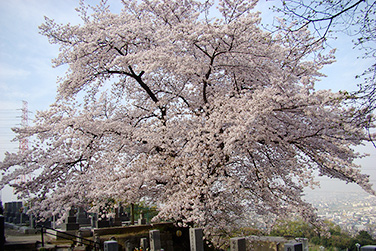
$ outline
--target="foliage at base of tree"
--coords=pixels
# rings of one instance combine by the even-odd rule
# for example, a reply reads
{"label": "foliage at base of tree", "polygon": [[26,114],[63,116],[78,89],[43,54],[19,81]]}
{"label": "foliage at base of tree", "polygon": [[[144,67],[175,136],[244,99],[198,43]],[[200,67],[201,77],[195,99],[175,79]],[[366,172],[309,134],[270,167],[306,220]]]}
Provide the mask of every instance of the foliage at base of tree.
{"label": "foliage at base of tree", "polygon": [[310,239],[317,236],[317,232],[314,227],[310,224],[302,220],[295,220],[291,221],[287,220],[280,220],[272,229],[270,233],[270,235],[274,236],[293,237],[299,237],[306,238]]}
{"label": "foliage at base of tree", "polygon": [[[351,241],[351,247],[353,247],[356,245],[354,244],[358,243],[362,246],[367,245],[376,245],[376,239],[372,238],[372,236],[366,231],[360,231]],[[355,250],[354,248],[352,249],[349,250]]]}
{"label": "foliage at base of tree", "polygon": [[303,221],[303,220],[298,219],[290,221],[286,220],[280,220],[273,228],[270,233],[270,235],[288,237],[299,237],[308,238],[310,243],[318,246],[322,246],[329,250],[332,248],[336,248],[336,250],[356,250],[355,244],[358,243],[362,246],[367,245],[376,245],[376,239],[373,239],[371,235],[366,231],[360,231],[357,235],[353,237],[348,233],[344,231],[337,225],[331,222],[325,222],[329,228],[328,234],[323,234],[317,229],[312,225]]}
{"label": "foliage at base of tree", "polygon": [[330,229],[330,234],[332,234],[328,237],[324,237],[312,238],[311,242],[318,245],[321,245],[328,248],[333,247],[339,248],[341,250],[346,250],[347,248],[351,251],[356,249],[356,245],[354,244],[358,243],[362,246],[367,245],[372,245],[376,244],[376,239],[373,239],[371,235],[368,232],[364,231],[360,231],[355,237],[351,237],[348,233],[341,231],[340,226],[336,226]]}

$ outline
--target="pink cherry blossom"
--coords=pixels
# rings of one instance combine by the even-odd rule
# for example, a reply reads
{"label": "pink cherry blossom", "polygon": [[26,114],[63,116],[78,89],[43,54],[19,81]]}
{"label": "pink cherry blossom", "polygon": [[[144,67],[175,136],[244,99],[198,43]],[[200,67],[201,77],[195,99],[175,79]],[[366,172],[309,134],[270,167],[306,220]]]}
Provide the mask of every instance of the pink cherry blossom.
{"label": "pink cherry blossom", "polygon": [[[356,183],[370,193],[375,194],[367,177],[353,161],[361,156],[352,149],[369,138],[366,129],[370,117],[354,116],[354,107],[346,103],[347,94],[315,89],[314,84],[322,75],[318,70],[333,61],[333,54],[310,57],[323,49],[304,28],[294,34],[265,32],[259,26],[260,19],[257,13],[250,12],[257,1],[228,0],[217,3],[220,15],[213,19],[207,12],[215,7],[192,0],[124,1],[124,8],[119,15],[111,13],[105,3],[91,9],[82,4],[79,13],[83,20],[83,25],[58,24],[48,18],[39,28],[51,43],[60,45],[60,53],[54,61],[55,66],[68,65],[69,69],[60,80],[56,101],[48,110],[39,112],[32,127],[14,129],[19,138],[27,137],[30,143],[29,152],[7,153],[0,166],[4,173],[0,184],[12,184],[21,197],[30,199],[31,210],[44,217],[66,212],[72,207],[84,206],[95,212],[119,204],[143,202],[158,206],[159,212],[154,221],[173,220],[183,225],[192,225],[204,228],[206,236],[218,242],[217,233],[224,235],[249,220],[250,215],[273,216],[300,215],[311,223],[317,222],[316,210],[302,198],[303,188],[318,186],[314,173]],[[28,175],[32,178],[20,183],[13,182],[22,175]]]}

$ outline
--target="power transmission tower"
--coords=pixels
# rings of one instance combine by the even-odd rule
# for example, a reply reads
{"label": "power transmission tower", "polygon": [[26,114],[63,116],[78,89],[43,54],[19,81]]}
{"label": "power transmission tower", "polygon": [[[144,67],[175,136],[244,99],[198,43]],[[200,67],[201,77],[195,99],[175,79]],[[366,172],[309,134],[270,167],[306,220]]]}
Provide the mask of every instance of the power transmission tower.
{"label": "power transmission tower", "polygon": [[[22,101],[23,103],[22,110],[22,115],[21,126],[22,128],[26,128],[28,125],[28,112],[29,114],[28,107],[28,102],[26,101]],[[22,153],[26,153],[28,149],[28,138],[26,137],[24,137],[20,139],[19,144],[19,151]]]}

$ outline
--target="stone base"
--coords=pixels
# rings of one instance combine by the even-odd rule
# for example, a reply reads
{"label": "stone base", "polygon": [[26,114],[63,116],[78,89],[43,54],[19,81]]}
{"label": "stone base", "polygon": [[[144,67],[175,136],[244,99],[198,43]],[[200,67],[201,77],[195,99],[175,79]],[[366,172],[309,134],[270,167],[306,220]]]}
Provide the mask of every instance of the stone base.
{"label": "stone base", "polygon": [[112,225],[113,227],[122,226],[122,220],[121,222],[120,218],[115,218],[113,221]]}
{"label": "stone base", "polygon": [[78,230],[79,228],[79,224],[75,223],[64,223],[61,225],[61,229],[65,231]]}
{"label": "stone base", "polygon": [[110,227],[110,222],[106,220],[98,220],[96,223],[95,228],[106,228]]}
{"label": "stone base", "polygon": [[23,227],[25,226],[21,227],[20,226],[20,230],[25,234],[37,234],[37,229],[28,227]]}
{"label": "stone base", "polygon": [[89,228],[84,227],[80,227],[80,229],[79,229],[81,232],[81,237],[87,238],[88,237],[92,237],[93,233],[92,234],[92,230],[89,226]]}

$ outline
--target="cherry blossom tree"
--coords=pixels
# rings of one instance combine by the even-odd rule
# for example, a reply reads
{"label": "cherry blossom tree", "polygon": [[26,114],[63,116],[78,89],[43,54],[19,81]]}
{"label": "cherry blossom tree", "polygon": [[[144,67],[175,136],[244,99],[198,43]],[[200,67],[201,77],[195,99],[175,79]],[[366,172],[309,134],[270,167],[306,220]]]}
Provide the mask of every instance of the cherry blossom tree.
{"label": "cherry blossom tree", "polygon": [[[274,6],[274,10],[278,13],[283,14],[283,18],[292,25],[287,28],[292,32],[294,32],[302,28],[309,27],[315,35],[318,41],[327,41],[330,45],[330,40],[335,34],[342,33],[353,37],[354,48],[361,50],[360,57],[376,59],[376,49],[375,45],[376,39],[376,23],[375,19],[376,9],[376,1],[362,0],[312,0],[308,1],[298,0],[283,0],[280,7]],[[354,77],[363,79],[363,83],[359,84],[359,90],[352,93],[354,99],[359,105],[359,113],[373,113],[376,108],[376,65],[373,60],[369,67],[361,73]]]}
{"label": "cherry blossom tree", "polygon": [[[318,71],[333,60],[332,55],[311,56],[321,49],[320,44],[309,46],[314,40],[305,28],[293,33],[272,34],[259,28],[260,17],[252,11],[257,1],[227,0],[219,1],[217,18],[210,14],[215,6],[190,0],[138,1],[123,1],[124,9],[118,14],[111,13],[106,3],[91,8],[82,3],[78,9],[83,25],[58,24],[48,18],[40,28],[43,35],[47,36],[51,43],[60,45],[60,54],[54,61],[55,66],[68,65],[69,69],[60,80],[56,101],[48,110],[38,112],[33,126],[15,129],[19,139],[28,138],[30,143],[29,152],[7,153],[1,165],[4,174],[0,184],[12,184],[21,197],[30,199],[31,209],[45,217],[68,211],[71,207],[86,206],[95,212],[108,205],[143,202],[158,205],[159,212],[154,220],[173,220],[179,224],[204,227],[206,236],[213,239],[219,233],[224,236],[249,214],[281,216],[299,214],[308,222],[317,223],[315,209],[302,198],[304,187],[316,187],[315,173],[358,184],[371,194],[375,194],[366,175],[360,174],[360,167],[354,164],[354,159],[362,157],[352,149],[368,138],[365,127],[370,117],[353,117],[354,106],[344,105],[347,94],[314,89],[314,84],[322,74]],[[25,181],[13,182],[23,175],[33,177]]]}

